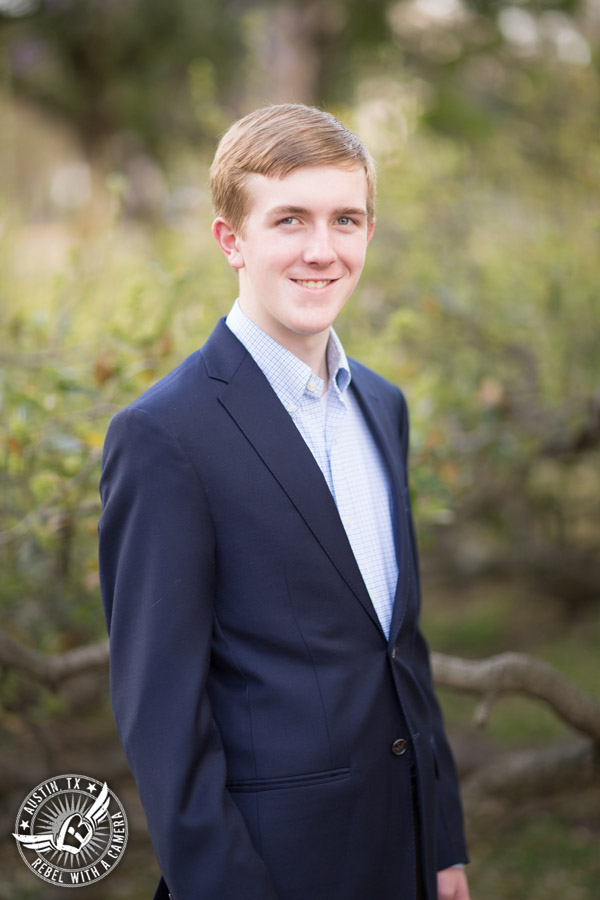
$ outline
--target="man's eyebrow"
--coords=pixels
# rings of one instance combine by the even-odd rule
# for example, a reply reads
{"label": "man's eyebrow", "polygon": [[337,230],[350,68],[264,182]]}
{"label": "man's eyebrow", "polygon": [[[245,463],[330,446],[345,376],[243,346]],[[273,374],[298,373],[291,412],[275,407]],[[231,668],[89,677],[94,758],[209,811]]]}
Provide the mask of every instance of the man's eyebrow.
{"label": "man's eyebrow", "polygon": [[[311,214],[310,210],[300,206],[286,205],[273,208],[268,211],[268,215],[272,216],[285,215],[302,215]],[[342,216],[367,218],[367,209],[358,207],[341,207],[332,210],[332,216],[337,218]]]}
{"label": "man's eyebrow", "polygon": [[344,207],[333,211],[333,215],[337,217],[345,216],[350,217],[367,217],[367,211],[365,208],[353,207]]}
{"label": "man's eyebrow", "polygon": [[304,214],[308,213],[307,209],[299,206],[286,205],[280,206],[268,210],[268,214],[275,216],[281,215]]}

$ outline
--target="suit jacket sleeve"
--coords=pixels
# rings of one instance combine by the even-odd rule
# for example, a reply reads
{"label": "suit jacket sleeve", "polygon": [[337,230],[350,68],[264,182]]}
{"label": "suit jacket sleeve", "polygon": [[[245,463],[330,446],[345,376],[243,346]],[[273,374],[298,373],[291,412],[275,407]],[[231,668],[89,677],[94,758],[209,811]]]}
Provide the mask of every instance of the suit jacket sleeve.
{"label": "suit jacket sleeve", "polygon": [[235,804],[226,790],[226,760],[205,687],[210,657],[215,571],[214,531],[200,479],[176,438],[147,411],[135,407],[118,415],[111,424],[105,446],[101,484],[103,511],[99,527],[101,585],[110,640],[111,662],[111,692],[117,728],[138,787],[161,870],[174,899],[243,897],[247,900],[276,900],[274,887]]}
{"label": "suit jacket sleeve", "polygon": [[[446,737],[442,713],[434,691],[429,650],[420,628],[416,631],[415,662],[415,674],[425,695],[432,720],[434,745],[432,749],[434,754],[437,783],[436,797],[437,841],[436,856],[439,871],[454,865],[469,862],[465,841],[463,816],[458,777],[452,753]],[[403,416],[402,439],[407,507],[414,568],[418,581],[419,569],[416,532],[410,506],[408,476],[409,421],[406,400],[402,394]]]}

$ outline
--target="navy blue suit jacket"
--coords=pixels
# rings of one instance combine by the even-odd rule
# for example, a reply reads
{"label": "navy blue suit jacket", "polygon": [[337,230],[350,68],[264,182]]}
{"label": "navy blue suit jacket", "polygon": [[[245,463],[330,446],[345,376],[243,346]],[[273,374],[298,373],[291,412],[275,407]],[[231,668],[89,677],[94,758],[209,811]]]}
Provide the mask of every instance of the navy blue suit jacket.
{"label": "navy blue suit jacket", "polygon": [[408,430],[406,404],[399,389],[352,361],[352,385],[390,469],[395,496],[399,579],[389,639],[384,635],[325,480],[296,427],[250,355],[221,320],[205,346],[112,420],[106,441],[101,484],[103,511],[100,526],[101,584],[111,648],[111,690],[117,728],[139,789],[163,879],[175,900],[407,900],[415,896],[415,834],[411,798],[411,773],[416,776],[424,875],[428,898],[435,900],[435,871],[466,859],[456,774],[432,687],[427,649],[418,627],[419,595],[416,548],[410,513],[406,469]]}

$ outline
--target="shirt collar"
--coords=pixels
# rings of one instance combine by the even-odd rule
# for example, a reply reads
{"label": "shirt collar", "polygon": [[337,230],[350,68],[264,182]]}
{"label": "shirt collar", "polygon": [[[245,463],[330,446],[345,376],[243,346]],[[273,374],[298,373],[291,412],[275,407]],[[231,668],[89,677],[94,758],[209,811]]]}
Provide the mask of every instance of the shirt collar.
{"label": "shirt collar", "polygon": [[[310,367],[273,339],[247,317],[236,300],[226,319],[226,324],[247,350],[262,371],[282,403],[290,413],[294,411],[305,394],[311,397],[320,398],[323,390],[323,380],[312,373]],[[347,359],[340,340],[332,327],[327,347],[327,359],[329,375],[329,389],[333,389],[340,396],[344,394],[350,383],[351,375]]]}
{"label": "shirt collar", "polygon": [[330,336],[327,347],[327,360],[329,376],[329,387],[337,389],[339,394],[343,395],[348,388],[351,380],[351,374],[347,358],[341,343],[333,327],[330,330]]}

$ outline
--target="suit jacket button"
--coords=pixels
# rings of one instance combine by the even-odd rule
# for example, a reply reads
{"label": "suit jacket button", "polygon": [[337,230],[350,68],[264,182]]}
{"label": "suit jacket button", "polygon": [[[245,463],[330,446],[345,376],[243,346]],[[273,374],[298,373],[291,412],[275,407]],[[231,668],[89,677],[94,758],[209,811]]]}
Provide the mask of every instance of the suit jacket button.
{"label": "suit jacket button", "polygon": [[406,739],[398,739],[393,742],[391,749],[393,754],[399,756],[404,755],[408,747]]}

